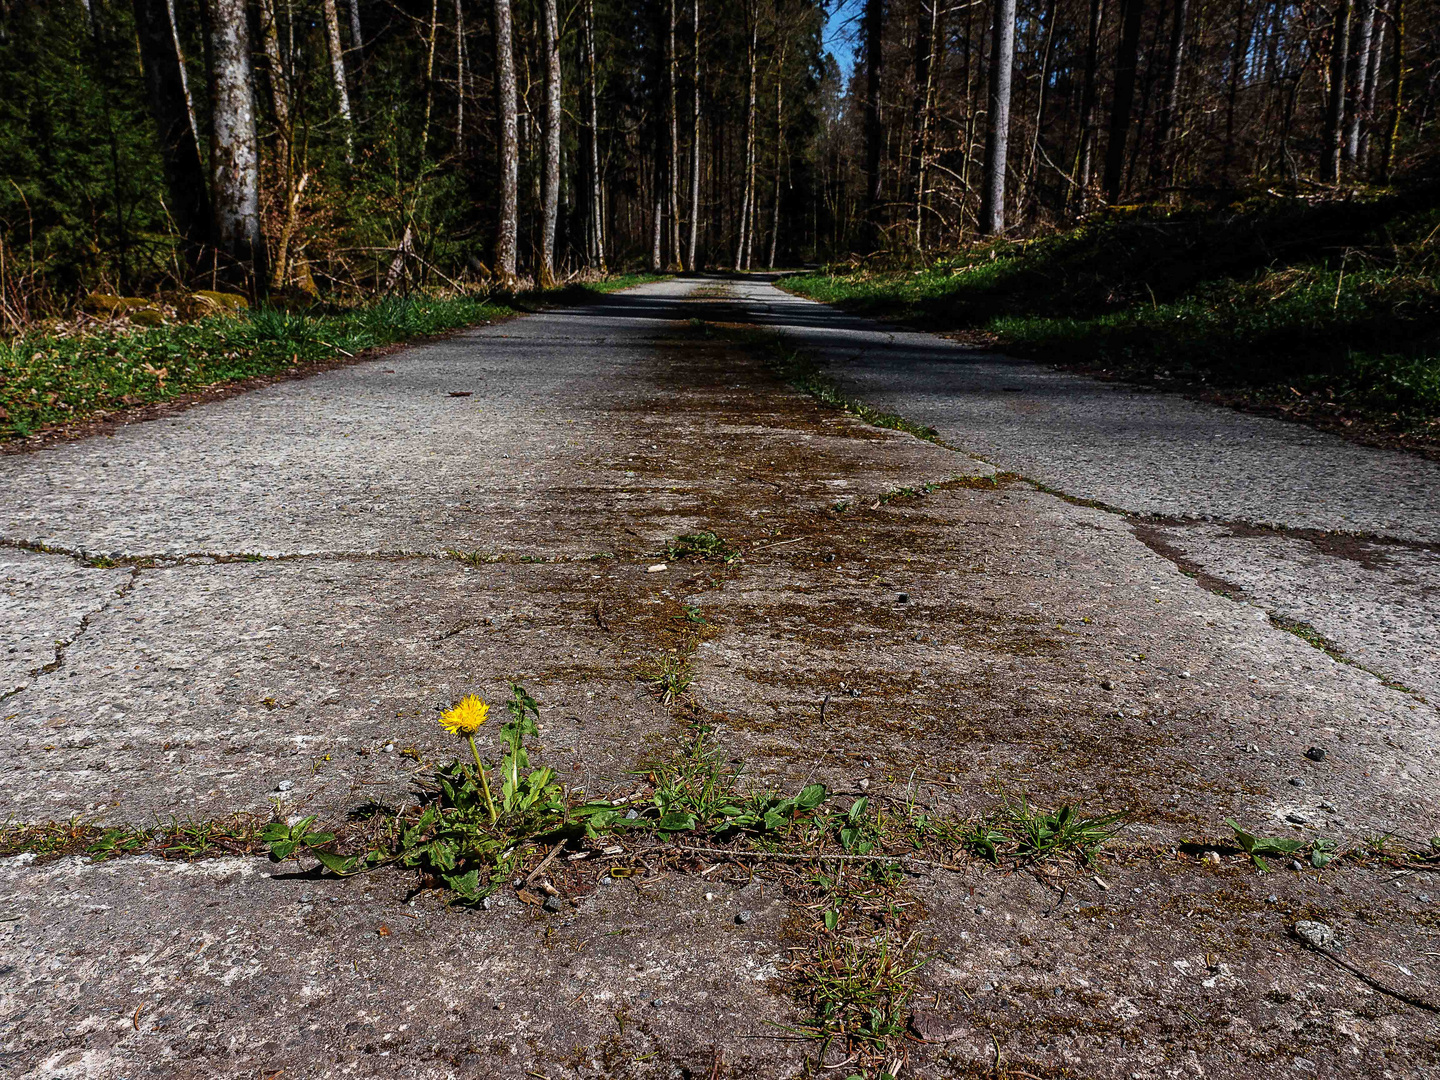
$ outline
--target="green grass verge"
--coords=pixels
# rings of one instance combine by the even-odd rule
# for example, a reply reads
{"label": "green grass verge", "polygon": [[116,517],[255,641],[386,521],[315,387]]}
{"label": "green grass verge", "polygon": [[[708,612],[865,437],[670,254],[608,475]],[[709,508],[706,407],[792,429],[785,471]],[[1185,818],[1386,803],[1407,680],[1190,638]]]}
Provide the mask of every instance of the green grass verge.
{"label": "green grass verge", "polygon": [[234,317],[223,316],[150,328],[103,328],[76,334],[38,332],[0,341],[0,438],[17,439],[47,428],[93,419],[126,407],[164,401],[213,386],[276,373],[378,347],[436,335],[554,304],[575,303],[590,297],[656,279],[657,275],[619,275],[599,282],[494,299],[467,297],[390,297],[368,305],[327,313],[295,312],[262,306]]}
{"label": "green grass verge", "polygon": [[1440,438],[1440,209],[1440,192],[1433,190],[1315,206],[1300,200],[1261,200],[1219,208],[1134,208],[1070,231],[1031,241],[990,242],[916,269],[835,269],[789,278],[785,285],[797,293],[867,315],[899,320],[937,330],[971,330],[1018,354],[1067,365],[1103,369],[1127,379],[1197,384],[1316,419],[1360,418],[1396,432],[1421,432]]}

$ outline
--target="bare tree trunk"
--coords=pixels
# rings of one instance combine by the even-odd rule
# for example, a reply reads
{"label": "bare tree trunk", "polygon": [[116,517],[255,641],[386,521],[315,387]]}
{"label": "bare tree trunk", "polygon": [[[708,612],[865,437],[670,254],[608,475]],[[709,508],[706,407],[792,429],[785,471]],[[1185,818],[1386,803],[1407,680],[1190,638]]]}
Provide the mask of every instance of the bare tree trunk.
{"label": "bare tree trunk", "polygon": [[1357,37],[1356,60],[1352,104],[1346,127],[1344,158],[1353,164],[1359,159],[1362,124],[1365,118],[1365,94],[1368,81],[1372,39],[1376,22],[1374,0],[1360,0],[1361,14]]}
{"label": "bare tree trunk", "polygon": [[518,237],[518,165],[517,90],[512,38],[512,13],[510,0],[493,0],[492,15],[496,55],[495,64],[496,111],[500,197],[494,253],[494,272],[498,281],[505,287],[513,285],[516,277]]}
{"label": "bare tree trunk", "polygon": [[348,0],[347,6],[348,10],[351,38],[351,49],[356,55],[356,61],[357,67],[363,54],[363,39],[359,8],[361,0]]}
{"label": "bare tree trunk", "polygon": [[1163,102],[1156,130],[1156,149],[1151,171],[1152,180],[1163,180],[1167,185],[1173,182],[1176,154],[1172,144],[1179,114],[1179,95],[1186,44],[1186,28],[1189,0],[1177,0],[1170,45],[1170,61],[1168,66]]}
{"label": "bare tree trunk", "polygon": [[993,25],[985,166],[980,227],[984,235],[998,235],[1005,230],[1006,163],[1008,154],[1009,120],[1013,68],[1016,0],[995,0]]}
{"label": "bare tree trunk", "polygon": [[926,162],[929,143],[930,112],[933,106],[934,79],[933,68],[937,52],[937,33],[939,8],[943,0],[921,0],[921,17],[928,11],[928,23],[917,24],[914,57],[915,81],[912,116],[911,189],[913,211],[913,243],[917,250],[922,247],[923,215]]}
{"label": "bare tree trunk", "polygon": [[1091,0],[1085,71],[1082,94],[1079,144],[1077,148],[1072,208],[1082,214],[1088,210],[1089,190],[1093,167],[1096,132],[1095,121],[1100,40],[1104,16],[1104,0]]}
{"label": "bare tree trunk", "polygon": [[656,153],[653,163],[653,211],[649,268],[653,272],[659,272],[663,267],[663,221],[664,211],[662,165],[660,155]]}
{"label": "bare tree trunk", "polygon": [[783,119],[783,80],[785,56],[785,41],[783,36],[776,66],[776,156],[773,181],[773,191],[771,236],[768,254],[767,266],[773,270],[776,261],[779,228],[784,138]]}
{"label": "bare tree trunk", "polygon": [[[1360,129],[1360,143],[1358,157],[1361,162],[1368,162],[1371,134],[1371,127],[1374,118],[1380,67],[1384,51],[1384,39],[1388,18],[1378,18],[1373,20],[1366,79],[1363,101],[1363,119]],[[1371,0],[1378,5],[1379,0]]]}
{"label": "bare tree trunk", "polygon": [[880,247],[883,233],[879,217],[882,188],[881,158],[884,135],[880,118],[880,98],[883,69],[883,38],[885,15],[885,0],[865,0],[863,22],[866,87],[864,107],[865,191],[864,204],[869,233],[866,239],[872,249]]}
{"label": "bare tree trunk", "polygon": [[1335,11],[1330,60],[1330,90],[1325,123],[1325,150],[1321,165],[1321,177],[1325,182],[1336,183],[1340,180],[1344,155],[1344,126],[1350,29],[1353,0],[1339,0]]}
{"label": "bare tree trunk", "polygon": [[455,0],[456,50],[456,79],[457,101],[455,144],[457,153],[463,154],[465,147],[465,132],[466,72],[467,68],[465,42],[465,32],[462,0]]}
{"label": "bare tree trunk", "polygon": [[544,44],[546,54],[544,156],[542,230],[540,261],[540,283],[545,289],[555,284],[554,258],[556,231],[560,200],[562,97],[561,42],[556,0],[543,0]]}
{"label": "bare tree trunk", "polygon": [[209,12],[211,127],[210,165],[216,245],[235,263],[231,277],[239,282],[251,274],[255,282],[263,282],[264,251],[259,222],[259,176],[246,0],[207,0]]}
{"label": "bare tree trunk", "polygon": [[744,180],[735,264],[735,271],[748,269],[749,263],[751,222],[753,217],[755,165],[758,21],[748,1],[745,8],[748,27],[747,47],[748,81],[745,134]]}
{"label": "bare tree trunk", "polygon": [[690,218],[686,269],[692,272],[696,271],[696,259],[700,205],[701,164],[700,157],[701,131],[700,0],[693,0],[693,76],[692,137],[690,183]]}
{"label": "bare tree trunk", "polygon": [[322,0],[326,37],[346,150],[346,160],[353,163],[353,124],[343,55],[336,0]]}
{"label": "bare tree trunk", "polygon": [[679,198],[680,168],[678,126],[678,89],[677,85],[678,59],[676,49],[676,32],[678,17],[678,0],[669,0],[668,66],[669,146],[666,191],[670,222],[671,268],[679,268],[682,261],[682,250],[680,244]]}
{"label": "bare tree trunk", "polygon": [[276,155],[278,172],[284,191],[285,217],[280,236],[276,243],[270,268],[270,287],[274,290],[283,289],[290,281],[290,247],[299,213],[300,197],[303,192],[304,179],[297,184],[295,173],[294,137],[290,116],[290,83],[281,49],[274,0],[260,0],[261,32],[269,77],[272,107],[277,123]]}
{"label": "bare tree trunk", "polygon": [[1016,201],[1017,217],[1023,221],[1027,206],[1032,197],[1035,182],[1037,157],[1048,95],[1052,57],[1054,52],[1056,8],[1056,0],[1048,0],[1043,26],[1045,40],[1040,69],[1040,82],[1031,142],[1022,179],[1022,185]]}
{"label": "bare tree trunk", "polygon": [[1106,153],[1103,188],[1107,201],[1113,205],[1120,200],[1126,155],[1126,144],[1132,117],[1143,0],[1122,0],[1122,29],[1116,57],[1114,94]]}
{"label": "bare tree trunk", "polygon": [[[176,56],[178,60],[180,80],[184,95],[189,123],[193,132],[198,132],[192,93],[189,84],[187,66],[184,50],[181,43],[175,12],[174,0],[166,0],[167,13]],[[198,144],[198,133],[196,138]]]}
{"label": "bare tree trunk", "polygon": [[1404,86],[1406,73],[1405,58],[1406,41],[1405,28],[1405,0],[1395,0],[1395,43],[1394,48],[1395,72],[1392,84],[1391,117],[1381,165],[1381,175],[1385,182],[1389,181],[1398,149],[1404,100]]}
{"label": "bare tree trunk", "polygon": [[438,0],[431,0],[431,8],[424,80],[424,108],[420,142],[420,154],[423,160],[428,154],[428,142],[432,115],[434,95],[434,65],[438,34]]}
{"label": "bare tree trunk", "polygon": [[274,0],[260,0],[261,32],[264,52],[266,56],[268,79],[271,92],[272,109],[275,115],[281,140],[288,157],[288,145],[291,137],[289,107],[289,83],[279,41],[279,35]]}
{"label": "bare tree trunk", "polygon": [[588,75],[587,122],[589,137],[588,153],[590,234],[589,239],[591,266],[603,273],[605,269],[605,255],[602,188],[599,157],[598,92],[593,0],[584,0],[583,25],[585,60]]}
{"label": "bare tree trunk", "polygon": [[210,238],[210,208],[183,66],[166,0],[134,0],[134,12],[140,53],[146,81],[150,111],[155,122],[169,200],[169,211],[180,235],[187,260],[195,267]]}

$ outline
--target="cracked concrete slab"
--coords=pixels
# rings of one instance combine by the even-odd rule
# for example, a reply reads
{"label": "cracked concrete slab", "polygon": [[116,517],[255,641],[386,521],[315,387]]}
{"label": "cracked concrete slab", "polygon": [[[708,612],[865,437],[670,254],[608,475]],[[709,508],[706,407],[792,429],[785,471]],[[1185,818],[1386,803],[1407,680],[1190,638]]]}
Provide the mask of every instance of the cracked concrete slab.
{"label": "cracked concrete slab", "polygon": [[[792,338],[816,356],[846,394],[934,429],[951,445],[1073,498],[1095,501],[1124,513],[1160,520],[1167,528],[1141,535],[1168,537],[1201,576],[1252,599],[1281,618],[1326,625],[1323,634],[1374,671],[1434,699],[1440,586],[1440,462],[1354,444],[1311,428],[1190,401],[1181,396],[1092,379],[853,316],[754,281],[731,285],[738,306],[752,321]],[[1375,552],[1340,566],[1333,561],[1337,545]],[[1212,542],[1217,530],[1186,526],[1186,521],[1229,524],[1229,543]],[[1364,544],[1356,532],[1392,543]],[[1330,538],[1323,552],[1308,549],[1318,539]],[[1295,542],[1285,543],[1275,533],[1293,535]]]}
{"label": "cracked concrete slab", "polygon": [[[472,689],[495,701],[515,676],[541,698],[540,760],[589,796],[634,789],[636,768],[684,740],[697,720],[753,784],[781,788],[819,777],[839,792],[966,817],[1021,789],[1044,803],[1136,812],[1122,847],[1090,869],[1010,874],[971,860],[915,879],[917,946],[930,959],[911,1005],[902,1076],[947,1077],[1011,1066],[1031,1074],[1251,1076],[1274,1065],[1325,1075],[1422,1075],[1440,1061],[1440,1036],[1431,1017],[1301,951],[1286,928],[1303,915],[1343,927],[1356,960],[1422,998],[1440,991],[1440,965],[1423,953],[1440,907],[1424,876],[1350,865],[1261,877],[1232,851],[1202,864],[1186,839],[1222,847],[1227,815],[1274,835],[1355,837],[1387,829],[1419,844],[1440,825],[1434,708],[1278,629],[1260,608],[1214,594],[1137,538],[1128,519],[998,477],[992,464],[828,409],[779,383],[765,363],[688,324],[745,316],[733,295],[677,280],[243,396],[103,438],[0,461],[8,541],[157,559],[103,572],[62,556],[5,552],[36,584],[0,595],[8,625],[39,623],[34,639],[88,622],[58,664],[6,702],[0,790],[8,817],[125,821],[277,810],[337,820],[368,802],[413,799],[415,773],[453,755],[435,711]],[[806,1018],[787,981],[820,917],[761,865],[633,860],[634,877],[603,885],[594,860],[556,863],[561,914],[542,913],[503,889],[488,911],[449,910],[412,874],[386,869],[344,881],[257,860],[46,859],[0,858],[0,1069],[21,1077],[245,1076],[790,1077],[846,1061],[784,1030]],[[695,699],[668,709],[633,676],[664,653],[692,657]],[[666,541],[693,529],[713,529],[743,556],[731,563],[665,555]]]}

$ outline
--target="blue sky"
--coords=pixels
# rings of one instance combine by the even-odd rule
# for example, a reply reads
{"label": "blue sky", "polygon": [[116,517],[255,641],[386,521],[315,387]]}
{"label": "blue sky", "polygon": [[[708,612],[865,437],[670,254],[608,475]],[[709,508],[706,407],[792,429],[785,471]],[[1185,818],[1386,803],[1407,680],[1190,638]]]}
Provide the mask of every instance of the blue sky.
{"label": "blue sky", "polygon": [[863,9],[864,0],[833,0],[823,36],[824,48],[834,55],[842,73],[847,81],[854,66],[854,49],[858,36],[858,19]]}

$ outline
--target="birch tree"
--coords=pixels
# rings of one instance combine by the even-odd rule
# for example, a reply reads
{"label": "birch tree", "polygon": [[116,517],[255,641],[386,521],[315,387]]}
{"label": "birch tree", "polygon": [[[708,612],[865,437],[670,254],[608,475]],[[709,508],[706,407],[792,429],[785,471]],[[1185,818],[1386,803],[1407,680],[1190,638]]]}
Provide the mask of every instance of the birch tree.
{"label": "birch tree", "polygon": [[207,0],[209,19],[210,93],[211,113],[210,170],[216,247],[232,261],[231,276],[238,281],[250,276],[254,282],[263,281],[264,251],[259,220],[259,175],[249,34],[245,0]]}
{"label": "birch tree", "polygon": [[557,222],[560,203],[562,96],[561,39],[556,0],[543,0],[543,42],[546,61],[542,232],[540,258],[540,284],[543,289],[555,284],[554,258]]}
{"label": "birch tree", "polygon": [[347,79],[344,63],[344,51],[341,40],[336,0],[322,0],[322,10],[326,39],[345,148],[346,161],[353,164],[353,125]]}
{"label": "birch tree", "polygon": [[980,220],[980,231],[986,235],[998,235],[1005,230],[1005,200],[1012,76],[1013,72],[1016,0],[995,0],[994,6],[984,182]]}
{"label": "birch tree", "polygon": [[518,172],[517,91],[512,36],[512,13],[510,0],[493,0],[492,15],[495,53],[496,133],[499,174],[499,205],[494,251],[494,275],[503,287],[510,287],[516,279],[518,238]]}

